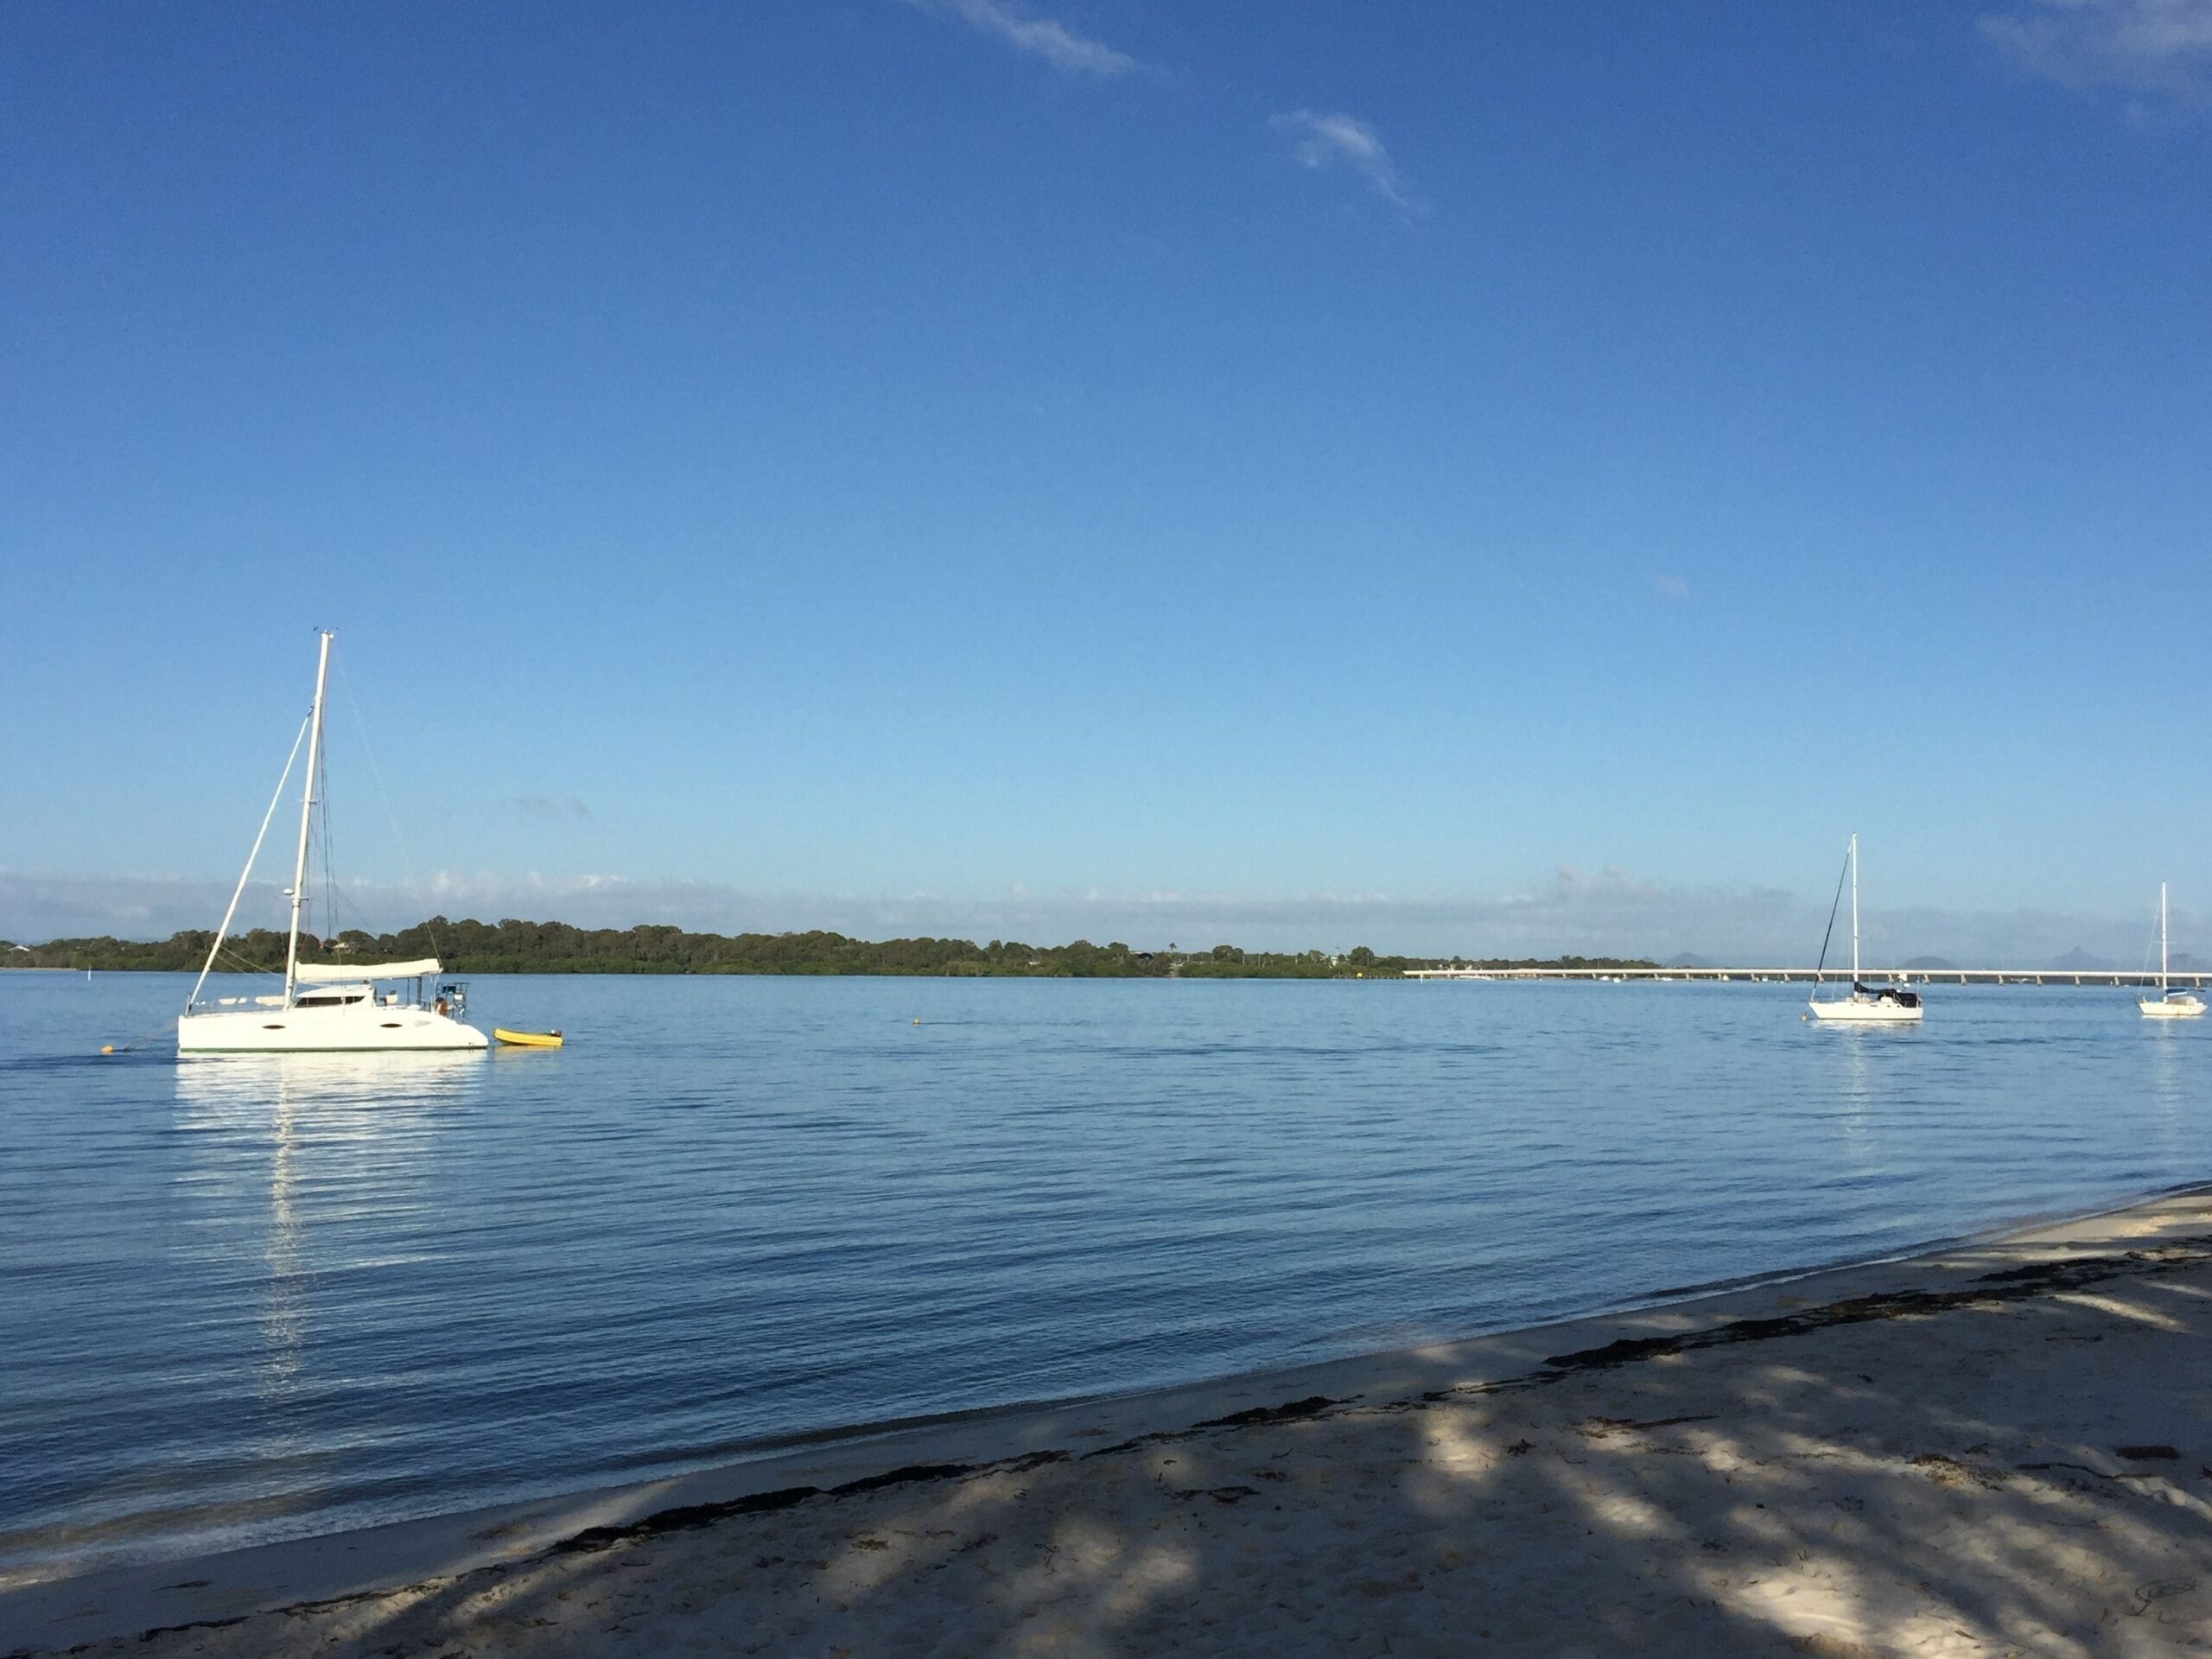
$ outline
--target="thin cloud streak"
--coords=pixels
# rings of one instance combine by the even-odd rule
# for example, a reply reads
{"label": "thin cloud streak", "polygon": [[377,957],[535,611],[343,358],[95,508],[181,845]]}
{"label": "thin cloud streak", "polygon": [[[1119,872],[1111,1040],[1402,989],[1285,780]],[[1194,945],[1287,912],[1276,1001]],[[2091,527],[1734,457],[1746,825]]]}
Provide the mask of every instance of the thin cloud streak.
{"label": "thin cloud streak", "polygon": [[2101,86],[2201,98],[2212,90],[2212,0],[2036,0],[1978,18],[1981,34],[2028,72],[2078,88]]}
{"label": "thin cloud streak", "polygon": [[1128,74],[1141,67],[1135,58],[1101,42],[1084,37],[1055,20],[1022,16],[994,0],[908,0],[920,10],[956,16],[979,31],[994,36],[1021,52],[1041,59],[1060,70],[1110,78]]}
{"label": "thin cloud streak", "polygon": [[1325,113],[1301,108],[1271,117],[1271,128],[1290,141],[1293,158],[1309,169],[1317,169],[1339,163],[1351,167],[1378,194],[1406,212],[1419,211],[1400,173],[1376,130],[1368,124],[1344,112]]}
{"label": "thin cloud streak", "polygon": [[514,805],[529,816],[543,818],[589,817],[589,809],[581,798],[574,797],[556,798],[534,793],[515,798]]}

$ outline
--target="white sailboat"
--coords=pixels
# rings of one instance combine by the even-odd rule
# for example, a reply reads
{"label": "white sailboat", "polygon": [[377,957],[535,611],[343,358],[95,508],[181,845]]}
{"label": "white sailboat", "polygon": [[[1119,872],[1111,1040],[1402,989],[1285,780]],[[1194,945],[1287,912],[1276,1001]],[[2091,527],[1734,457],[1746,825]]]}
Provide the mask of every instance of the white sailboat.
{"label": "white sailboat", "polygon": [[2146,1018],[2188,1018],[2203,1015],[2207,1006],[2202,996],[2193,990],[2176,990],[2170,987],[2167,890],[2165,883],[2161,883],[2159,906],[2159,950],[2160,954],[2159,995],[2157,998],[2145,996],[2137,998],[2140,1014]]}
{"label": "white sailboat", "polygon": [[441,979],[441,963],[433,957],[378,964],[320,965],[298,962],[316,782],[321,760],[325,693],[332,634],[322,631],[314,701],[301,734],[308,748],[294,875],[283,988],[281,995],[201,999],[299,750],[297,738],[238,883],[178,1025],[179,1054],[480,1050],[489,1046],[486,1035],[464,1022],[466,987]]}
{"label": "white sailboat", "polygon": [[1808,1004],[1809,1017],[1816,1022],[1850,1024],[1894,1024],[1919,1023],[1923,1015],[1919,995],[1889,983],[1870,988],[1861,980],[1859,902],[1859,840],[1855,833],[1850,838],[1847,859],[1852,911],[1852,991],[1846,998],[1822,1001],[1818,995],[1827,945],[1824,940],[1821,968],[1816,969],[1815,989]]}

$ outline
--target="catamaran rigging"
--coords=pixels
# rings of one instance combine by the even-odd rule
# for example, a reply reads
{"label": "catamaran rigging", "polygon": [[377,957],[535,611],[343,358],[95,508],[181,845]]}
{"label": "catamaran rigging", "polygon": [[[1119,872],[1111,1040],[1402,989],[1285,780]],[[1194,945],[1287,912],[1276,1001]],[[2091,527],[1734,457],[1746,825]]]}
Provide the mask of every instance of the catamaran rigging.
{"label": "catamaran rigging", "polygon": [[[302,918],[307,900],[309,855],[322,753],[323,715],[333,633],[321,631],[314,700],[194,989],[178,1020],[179,1054],[480,1049],[489,1046],[485,1034],[465,1023],[466,987],[443,978],[435,957],[378,964],[316,964],[300,962]],[[202,993],[218,959],[303,739],[308,749],[292,885],[285,891],[290,911],[282,995],[203,1000]]]}

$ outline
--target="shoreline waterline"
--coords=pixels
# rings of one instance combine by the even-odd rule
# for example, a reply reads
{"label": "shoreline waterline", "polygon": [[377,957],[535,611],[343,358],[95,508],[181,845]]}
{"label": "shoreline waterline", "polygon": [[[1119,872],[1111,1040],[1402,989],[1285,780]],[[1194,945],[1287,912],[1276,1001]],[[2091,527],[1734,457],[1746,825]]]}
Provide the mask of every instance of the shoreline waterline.
{"label": "shoreline waterline", "polygon": [[2044,1230],[2120,1215],[2158,1200],[2212,1192],[2209,1181],[2173,1184],[2075,1211],[2024,1215],[1968,1232],[1942,1235],[1888,1249],[1818,1263],[1782,1266],[1709,1282],[1643,1289],[1573,1313],[1510,1325],[1478,1326],[1412,1344],[1379,1346],[1151,1387],[1005,1401],[972,1408],[811,1427],[745,1441],[721,1454],[673,1452],[639,1459],[641,1464],[676,1466],[624,1478],[561,1484],[527,1496],[357,1526],[340,1526],[249,1543],[207,1545],[187,1536],[172,1547],[144,1547],[118,1560],[102,1545],[82,1570],[47,1570],[46,1560],[0,1571],[0,1595],[110,1572],[158,1571],[167,1565],[228,1557],[481,1517],[531,1516],[543,1507],[647,1491],[703,1479],[718,1486],[745,1470],[778,1466],[789,1459],[855,1452],[931,1433],[1117,1405],[1130,1407],[1191,1393],[1205,1395],[1248,1384],[1260,1388],[1320,1370],[1570,1329],[1594,1321],[1700,1304],[1737,1293],[1773,1289],[1835,1274],[1907,1262],[1948,1250],[2029,1236]]}
{"label": "shoreline waterline", "polygon": [[1039,1459],[1076,1459],[1153,1440],[1226,1432],[1245,1422],[1286,1422],[1302,1411],[1393,1409],[1429,1396],[1526,1387],[1549,1379],[1546,1359],[1706,1332],[1738,1320],[1775,1319],[1778,1307],[1907,1295],[2117,1246],[2129,1249],[2212,1216],[2212,1182],[2168,1188],[2117,1208],[2063,1218],[2041,1218],[1874,1260],[1763,1275],[1748,1283],[1508,1331],[1126,1395],[988,1408],[913,1423],[868,1427],[770,1456],[722,1464],[690,1473],[195,1556],[187,1555],[36,1580],[0,1590],[0,1651],[27,1652],[386,1592],[426,1581],[524,1566],[590,1534],[606,1541],[690,1525],[685,1513],[741,1514],[804,1488],[808,1497],[833,1497],[918,1482],[963,1478]]}

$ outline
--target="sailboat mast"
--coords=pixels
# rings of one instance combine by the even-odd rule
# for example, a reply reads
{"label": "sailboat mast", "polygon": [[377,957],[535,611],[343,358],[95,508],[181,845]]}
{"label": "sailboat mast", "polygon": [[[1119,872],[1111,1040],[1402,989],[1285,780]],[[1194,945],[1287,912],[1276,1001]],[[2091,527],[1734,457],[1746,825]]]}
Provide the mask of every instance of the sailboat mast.
{"label": "sailboat mast", "polygon": [[290,890],[290,918],[284,988],[285,1001],[289,1007],[296,988],[302,915],[306,898],[306,877],[314,793],[316,782],[327,665],[332,632],[320,630],[321,641],[315,690],[309,720],[308,753],[302,797],[294,882]]}
{"label": "sailboat mast", "polygon": [[2167,993],[2169,979],[2167,884],[2162,882],[2160,902],[2160,939],[2161,958],[2160,989],[2162,995]]}
{"label": "sailboat mast", "polygon": [[1854,832],[1851,836],[1850,846],[1852,911],[1852,976],[1855,992],[1860,977],[1859,879],[1859,839]]}

